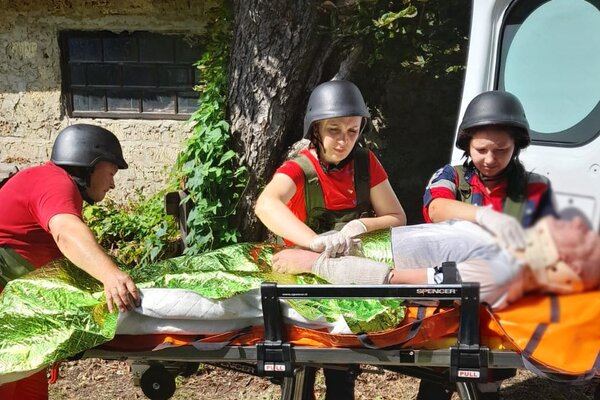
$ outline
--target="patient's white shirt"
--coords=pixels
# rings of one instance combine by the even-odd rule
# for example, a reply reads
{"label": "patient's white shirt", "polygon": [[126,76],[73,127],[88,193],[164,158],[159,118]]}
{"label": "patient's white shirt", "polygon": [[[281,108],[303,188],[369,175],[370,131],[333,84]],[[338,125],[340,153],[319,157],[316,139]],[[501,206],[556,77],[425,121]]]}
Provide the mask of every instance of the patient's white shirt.
{"label": "patient's white shirt", "polygon": [[[395,267],[399,269],[422,268],[432,268],[448,261],[455,261],[463,282],[480,282],[480,300],[489,304],[497,310],[522,297],[523,291],[522,264],[509,253],[498,245],[492,235],[478,225],[467,221],[452,220],[440,223],[405,226],[392,228],[392,248]],[[430,284],[434,283],[430,272]]]}

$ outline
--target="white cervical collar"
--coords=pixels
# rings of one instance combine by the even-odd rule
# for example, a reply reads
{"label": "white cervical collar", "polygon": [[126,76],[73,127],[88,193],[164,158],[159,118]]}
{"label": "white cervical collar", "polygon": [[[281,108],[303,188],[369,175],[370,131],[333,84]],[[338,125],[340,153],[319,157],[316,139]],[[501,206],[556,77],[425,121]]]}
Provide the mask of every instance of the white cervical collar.
{"label": "white cervical collar", "polygon": [[537,286],[543,291],[561,294],[566,294],[575,293],[583,291],[584,286],[580,276],[566,263],[560,260],[557,248],[548,226],[547,221],[542,220],[536,224],[533,228],[527,230],[527,246],[525,250],[525,258]]}

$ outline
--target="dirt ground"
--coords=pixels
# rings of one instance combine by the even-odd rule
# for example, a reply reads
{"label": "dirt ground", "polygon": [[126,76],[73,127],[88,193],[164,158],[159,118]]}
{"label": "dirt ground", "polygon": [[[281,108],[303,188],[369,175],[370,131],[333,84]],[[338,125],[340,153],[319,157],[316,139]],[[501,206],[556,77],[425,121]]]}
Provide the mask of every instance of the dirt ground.
{"label": "dirt ground", "polygon": [[[110,400],[146,399],[142,390],[134,384],[129,364],[125,362],[90,359],[62,363],[60,370],[60,378],[57,383],[50,386],[50,400],[85,399]],[[280,398],[280,388],[265,378],[260,378],[207,365],[202,365],[199,371],[187,378],[177,377],[177,390],[172,400],[197,399],[239,400],[237,399],[268,400]],[[592,400],[596,382],[581,386],[566,385],[539,378],[528,372],[519,371],[517,376],[503,383],[501,391],[501,399],[530,400],[536,399],[553,400]],[[356,386],[356,400],[407,400],[416,398],[418,383],[416,379],[387,371],[380,371],[367,366],[367,371],[359,375]],[[316,391],[317,399],[324,399],[324,386],[320,373],[317,377]],[[459,399],[456,393],[452,399]]]}

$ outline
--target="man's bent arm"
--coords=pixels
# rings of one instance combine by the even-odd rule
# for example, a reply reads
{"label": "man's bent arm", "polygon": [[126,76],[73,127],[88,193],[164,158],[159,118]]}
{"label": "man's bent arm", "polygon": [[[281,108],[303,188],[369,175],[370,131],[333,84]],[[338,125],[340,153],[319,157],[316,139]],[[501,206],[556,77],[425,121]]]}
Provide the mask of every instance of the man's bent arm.
{"label": "man's bent arm", "polygon": [[83,221],[73,214],[59,214],[52,217],[49,222],[49,229],[61,253],[77,266],[103,283],[108,307],[112,313],[114,301],[120,311],[129,310],[140,304],[139,292],[130,276],[125,272],[120,270],[99,245],[91,231]]}

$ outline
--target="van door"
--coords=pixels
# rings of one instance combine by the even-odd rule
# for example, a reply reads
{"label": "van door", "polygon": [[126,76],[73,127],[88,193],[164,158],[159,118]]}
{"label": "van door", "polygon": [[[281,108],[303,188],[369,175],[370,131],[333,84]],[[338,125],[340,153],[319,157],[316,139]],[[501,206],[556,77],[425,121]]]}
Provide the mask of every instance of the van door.
{"label": "van door", "polygon": [[[510,91],[522,101],[531,129],[532,145],[520,154],[527,169],[546,176],[551,180],[556,196],[556,206],[562,216],[581,215],[598,231],[600,224],[600,0],[473,0],[473,10],[467,66],[459,122],[469,101],[480,92],[494,89]],[[462,152],[455,148],[452,155],[452,163],[461,163]]]}

